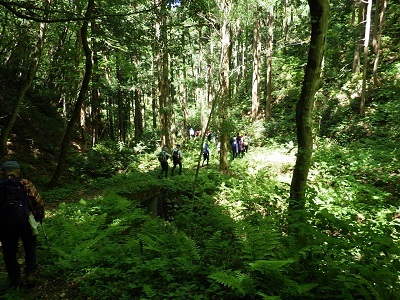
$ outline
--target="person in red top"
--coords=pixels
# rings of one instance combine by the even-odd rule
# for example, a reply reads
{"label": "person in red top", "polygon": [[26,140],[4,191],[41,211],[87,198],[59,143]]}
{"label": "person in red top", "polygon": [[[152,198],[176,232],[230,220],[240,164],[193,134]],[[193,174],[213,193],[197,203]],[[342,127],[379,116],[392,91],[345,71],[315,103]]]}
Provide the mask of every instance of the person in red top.
{"label": "person in red top", "polygon": [[18,193],[25,193],[29,200],[27,206],[29,210],[36,222],[41,222],[45,215],[44,208],[44,203],[40,195],[32,182],[27,179],[20,178],[20,166],[18,162],[14,161],[7,161],[1,167],[3,178],[0,182],[0,241],[2,245],[3,256],[7,272],[10,280],[9,287],[17,287],[21,282],[21,271],[17,260],[18,242],[21,238],[25,254],[25,265],[26,284],[29,286],[34,284],[35,280],[34,272],[37,270],[36,253],[36,236],[37,232],[34,231],[32,225],[33,221],[29,222],[29,217],[12,226],[4,221],[7,217],[3,214],[7,208],[4,203],[7,200],[3,199],[11,196],[5,196],[5,191],[7,184],[12,185]]}

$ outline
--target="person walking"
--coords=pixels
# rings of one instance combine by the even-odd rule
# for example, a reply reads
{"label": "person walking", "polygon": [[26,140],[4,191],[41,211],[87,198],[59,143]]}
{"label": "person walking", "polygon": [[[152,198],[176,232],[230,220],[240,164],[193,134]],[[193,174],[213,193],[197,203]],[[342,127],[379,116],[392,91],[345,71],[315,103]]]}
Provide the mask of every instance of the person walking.
{"label": "person walking", "polygon": [[205,161],[208,166],[209,162],[210,154],[210,150],[208,144],[209,143],[204,143],[203,148],[202,155],[203,153],[203,161],[202,166],[204,166]]}
{"label": "person walking", "polygon": [[175,148],[173,149],[172,154],[173,166],[171,170],[171,176],[173,176],[173,174],[177,165],[179,165],[179,175],[182,175],[182,161],[183,157],[182,152],[180,148],[180,144],[177,144]]}
{"label": "person walking", "polygon": [[165,178],[167,178],[168,172],[168,167],[169,167],[168,163],[168,159],[171,158],[171,154],[168,153],[168,148],[166,147],[165,146],[161,152],[157,154],[159,162],[160,162],[161,170],[158,176],[160,179],[164,177],[163,176],[165,173]]}
{"label": "person walking", "polygon": [[5,161],[1,168],[3,177],[0,181],[0,240],[2,247],[4,261],[9,279],[8,288],[20,286],[21,282],[21,273],[19,264],[17,260],[18,244],[20,238],[23,245],[25,257],[25,274],[27,287],[32,287],[36,281],[35,272],[37,268],[36,253],[37,242],[36,238],[38,222],[42,222],[45,215],[44,208],[44,203],[39,193],[31,181],[20,178],[20,164],[16,161]]}
{"label": "person walking", "polygon": [[238,138],[234,137],[231,143],[232,159],[233,160],[238,157],[239,150],[238,145],[237,139]]}
{"label": "person walking", "polygon": [[248,153],[249,150],[250,140],[249,136],[246,133],[243,138],[243,142],[244,148],[245,153]]}

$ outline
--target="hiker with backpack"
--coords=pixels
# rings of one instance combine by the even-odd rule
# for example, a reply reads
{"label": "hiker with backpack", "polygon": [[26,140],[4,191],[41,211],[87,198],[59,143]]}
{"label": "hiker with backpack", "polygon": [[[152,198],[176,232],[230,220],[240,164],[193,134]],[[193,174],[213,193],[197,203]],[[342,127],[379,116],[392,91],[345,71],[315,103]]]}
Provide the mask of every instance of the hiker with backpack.
{"label": "hiker with backpack", "polygon": [[159,162],[160,162],[161,170],[158,176],[160,179],[163,178],[163,174],[165,174],[165,178],[167,178],[168,172],[168,167],[169,167],[168,163],[168,159],[171,158],[171,154],[168,153],[168,148],[166,147],[165,146],[161,152],[157,154]]}
{"label": "hiker with backpack", "polygon": [[21,284],[21,272],[17,257],[19,239],[21,238],[25,254],[25,276],[27,287],[33,286],[36,280],[35,273],[37,268],[36,255],[36,245],[37,225],[41,222],[44,217],[44,204],[42,199],[34,185],[29,180],[20,178],[20,166],[18,162],[14,161],[6,161],[1,168],[4,177],[0,181],[0,239],[2,247],[4,261],[9,279],[8,288],[17,287]]}
{"label": "hiker with backpack", "polygon": [[248,135],[246,133],[243,138],[244,152],[247,153],[248,153],[250,143],[250,139]]}
{"label": "hiker with backpack", "polygon": [[234,137],[231,143],[232,159],[233,160],[238,157],[239,152],[239,148],[238,144],[237,139],[238,138]]}
{"label": "hiker with backpack", "polygon": [[243,158],[245,153],[245,150],[243,141],[242,137],[238,137],[237,139],[238,149],[238,157]]}
{"label": "hiker with backpack", "polygon": [[183,157],[182,152],[180,149],[180,144],[177,144],[175,148],[173,149],[172,154],[173,166],[171,170],[171,176],[173,176],[174,171],[177,165],[179,165],[179,175],[182,175],[182,161]]}
{"label": "hiker with backpack", "polygon": [[203,161],[202,165],[203,167],[205,162],[206,162],[208,166],[210,155],[210,151],[209,147],[207,143],[204,143],[202,152],[203,156]]}

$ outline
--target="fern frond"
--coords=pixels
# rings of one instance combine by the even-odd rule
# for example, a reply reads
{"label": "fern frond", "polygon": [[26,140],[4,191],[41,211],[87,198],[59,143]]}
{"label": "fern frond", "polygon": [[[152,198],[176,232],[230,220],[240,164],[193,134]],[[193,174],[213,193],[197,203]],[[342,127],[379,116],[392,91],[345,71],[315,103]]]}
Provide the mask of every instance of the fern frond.
{"label": "fern frond", "polygon": [[261,296],[263,300],[280,300],[281,298],[282,297],[276,296],[270,296],[265,294],[261,292],[258,292],[257,295]]}
{"label": "fern frond", "polygon": [[296,262],[293,260],[257,260],[257,261],[250,263],[249,264],[252,270],[260,271],[263,275],[270,272],[274,272],[287,265]]}
{"label": "fern frond", "polygon": [[226,270],[224,271],[219,271],[212,274],[208,276],[208,277],[225,286],[230,288],[236,292],[243,296],[246,295],[247,291],[253,288],[252,281],[251,277],[247,274],[242,273],[238,271]]}

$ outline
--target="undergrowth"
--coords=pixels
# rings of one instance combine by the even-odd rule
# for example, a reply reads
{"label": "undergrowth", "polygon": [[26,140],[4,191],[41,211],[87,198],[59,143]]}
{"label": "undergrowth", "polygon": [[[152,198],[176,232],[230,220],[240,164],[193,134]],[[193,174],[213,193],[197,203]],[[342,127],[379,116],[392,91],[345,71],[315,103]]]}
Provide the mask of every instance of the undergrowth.
{"label": "undergrowth", "polygon": [[[186,153],[184,164],[184,175],[157,180],[157,162],[154,155],[144,153],[125,163],[127,167],[118,175],[85,180],[80,183],[43,193],[46,200],[60,205],[44,220],[50,248],[45,250],[46,241],[43,235],[39,235],[41,275],[49,281],[56,280],[68,288],[68,296],[77,299],[386,299],[397,299],[400,295],[398,279],[400,268],[398,241],[400,233],[399,210],[397,205],[399,172],[398,151],[395,146],[388,152],[388,145],[379,145],[368,139],[344,147],[332,141],[321,139],[314,155],[310,176],[307,207],[298,218],[287,214],[287,199],[289,192],[287,176],[291,173],[293,160],[290,142],[285,147],[253,148],[244,158],[230,161],[231,175],[219,174],[215,162],[200,171],[194,200],[192,194],[197,154]],[[168,210],[168,218],[152,217],[139,202],[153,193],[161,194]],[[47,298],[37,289],[38,297]],[[80,201],[64,201],[71,197]]]}

